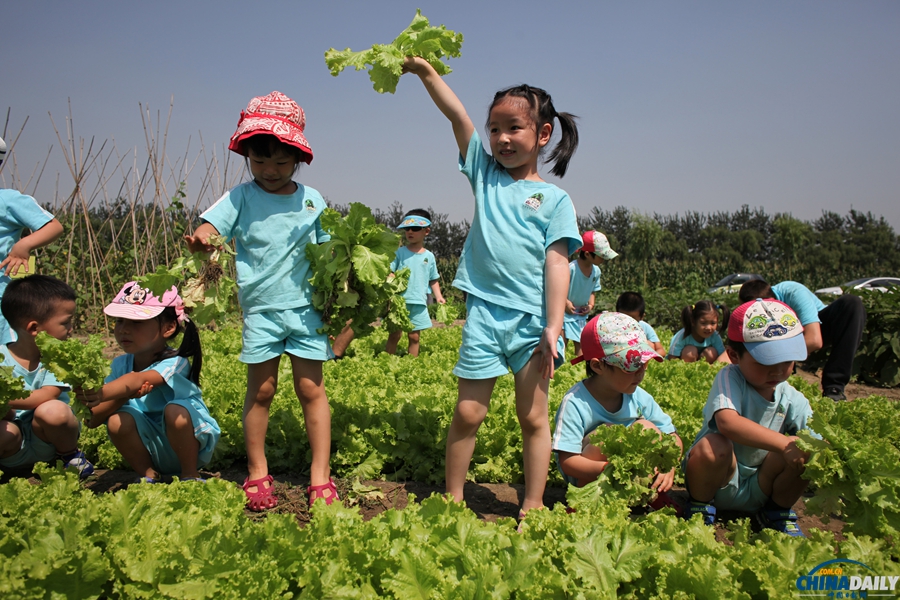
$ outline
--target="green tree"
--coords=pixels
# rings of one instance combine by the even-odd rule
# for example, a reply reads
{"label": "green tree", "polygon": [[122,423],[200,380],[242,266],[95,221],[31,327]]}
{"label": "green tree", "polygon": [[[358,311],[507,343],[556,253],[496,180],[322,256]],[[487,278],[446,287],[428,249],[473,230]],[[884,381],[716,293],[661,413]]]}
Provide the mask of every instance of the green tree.
{"label": "green tree", "polygon": [[800,257],[808,248],[813,236],[813,228],[807,223],[799,220],[788,214],[782,214],[775,217],[773,242],[776,252],[776,256],[787,264],[788,279],[793,279],[793,268],[798,262]]}
{"label": "green tree", "polygon": [[647,286],[647,274],[651,260],[656,256],[660,248],[663,232],[661,225],[653,218],[635,211],[631,215],[631,227],[628,238],[627,255],[630,260],[638,261],[642,264],[643,286]]}

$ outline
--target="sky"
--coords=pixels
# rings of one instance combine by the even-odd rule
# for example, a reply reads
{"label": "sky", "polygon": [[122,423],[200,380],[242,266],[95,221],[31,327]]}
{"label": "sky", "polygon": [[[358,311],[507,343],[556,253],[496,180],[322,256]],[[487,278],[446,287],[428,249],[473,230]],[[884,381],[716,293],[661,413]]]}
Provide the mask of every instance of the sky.
{"label": "sky", "polygon": [[31,0],[0,4],[0,136],[16,146],[0,174],[0,186],[21,188],[43,202],[56,203],[75,187],[53,125],[65,141],[70,125],[81,156],[93,157],[87,175],[103,183],[85,187],[88,201],[123,193],[129,166],[141,169],[148,155],[142,112],[150,117],[152,135],[165,144],[164,193],[173,195],[173,180],[186,179],[188,201],[205,206],[242,174],[243,164],[223,151],[249,98],[278,90],[295,99],[305,111],[314,161],[296,176],[335,203],[361,202],[382,210],[399,201],[406,209],[429,206],[457,221],[472,219],[473,199],[465,177],[458,172],[456,147],[448,122],[433,105],[416,76],[403,76],[395,94],[376,94],[365,71],[329,75],[323,53],[331,47],[357,50],[392,41],[411,21],[418,7],[432,23],[463,33],[462,57],[446,61],[454,71],[445,77],[480,130],[495,90],[525,82],[548,90],[557,109],[577,115],[581,143],[563,180],[542,173],[569,193],[579,214],[622,206],[650,215],[738,210],[743,204],[812,221],[828,210],[845,216],[851,208],[883,216],[900,232],[900,5],[897,1],[570,1],[522,0],[512,3],[460,0],[287,2],[183,1],[66,3]]}

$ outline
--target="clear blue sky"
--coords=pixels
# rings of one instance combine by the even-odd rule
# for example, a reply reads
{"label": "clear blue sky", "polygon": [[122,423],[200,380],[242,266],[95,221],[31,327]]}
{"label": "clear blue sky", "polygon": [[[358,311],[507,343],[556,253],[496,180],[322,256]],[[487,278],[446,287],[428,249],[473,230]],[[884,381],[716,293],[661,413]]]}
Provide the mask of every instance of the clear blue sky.
{"label": "clear blue sky", "polygon": [[[61,191],[72,188],[48,112],[64,136],[70,101],[76,136],[146,158],[139,103],[164,117],[174,96],[174,108],[167,140],[169,157],[197,156],[201,135],[208,152],[225,144],[249,98],[279,89],[304,107],[315,160],[297,176],[336,203],[356,201],[383,208],[398,200],[407,208],[429,205],[457,220],[472,218],[472,200],[465,178],[457,172],[455,146],[450,129],[415,77],[404,76],[395,95],[374,93],[366,73],[349,71],[333,79],[323,61],[328,47],[360,49],[390,41],[409,23],[418,7],[433,22],[465,34],[461,58],[448,61],[454,71],[447,78],[477,124],[484,122],[486,106],[496,89],[524,82],[550,90],[557,108],[580,116],[581,145],[561,186],[569,192],[579,213],[621,205],[648,213],[732,211],[744,204],[811,220],[827,209],[844,215],[851,207],[885,216],[897,231],[900,225],[900,1],[644,1],[624,2],[523,0],[510,3],[465,1],[191,2],[3,2],[0,77],[0,131],[8,108],[11,117],[6,141],[29,119],[14,153],[19,177],[27,180],[52,145],[51,160],[35,193],[40,201],[53,201],[58,171]],[[5,165],[0,184],[11,184],[11,165]],[[200,184],[189,179],[188,195],[196,194]]]}

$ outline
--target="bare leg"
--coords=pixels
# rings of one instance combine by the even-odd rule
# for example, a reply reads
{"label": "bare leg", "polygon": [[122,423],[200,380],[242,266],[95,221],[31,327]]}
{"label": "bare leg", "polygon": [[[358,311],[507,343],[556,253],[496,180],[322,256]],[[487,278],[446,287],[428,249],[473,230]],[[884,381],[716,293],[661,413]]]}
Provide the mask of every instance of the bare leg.
{"label": "bare leg", "polygon": [[332,350],[336,358],[342,358],[345,354],[347,349],[354,338],[356,336],[348,322],[332,343]]}
{"label": "bare leg", "polygon": [[445,462],[446,492],[457,502],[463,501],[466,476],[474,451],[477,431],[486,416],[496,378],[482,379],[476,380],[459,378],[458,400],[448,433]]}
{"label": "bare leg", "polygon": [[397,346],[400,339],[402,335],[402,331],[397,331],[389,332],[388,338],[386,343],[385,352],[392,355],[396,354]]}
{"label": "bare leg", "polygon": [[18,426],[11,421],[4,420],[0,420],[0,458],[7,458],[13,456],[20,450],[22,442],[22,435]]}
{"label": "bare leg", "polygon": [[159,475],[153,466],[150,453],[144,445],[133,417],[129,413],[117,412],[110,416],[107,422],[107,426],[110,438],[125,460],[139,476],[158,479]]}
{"label": "bare leg", "polygon": [[733,475],[737,465],[732,442],[720,434],[710,433],[705,436],[691,448],[685,471],[685,477],[688,489],[693,499],[702,502],[710,502],[714,497],[718,489],[726,485]]}
{"label": "bare leg", "polygon": [[181,467],[181,478],[199,478],[197,467],[200,445],[194,434],[194,426],[189,412],[185,407],[175,404],[168,404],[165,408],[164,415],[166,426],[166,435],[170,444],[179,460]]}
{"label": "bare leg", "polygon": [[573,342],[574,356],[577,357],[582,355],[581,346],[580,342],[576,341],[573,340]]}
{"label": "bare leg", "polygon": [[34,409],[34,417],[32,423],[32,428],[36,436],[43,441],[53,445],[59,455],[65,455],[75,451],[79,434],[78,422],[68,404],[58,400],[51,400],[41,404]]}
{"label": "bare leg", "polygon": [[[265,440],[269,417],[269,409],[277,388],[278,367],[280,360],[280,356],[261,363],[248,365],[248,390],[245,399],[243,414],[243,423],[248,462],[248,479],[253,480],[260,479],[268,474],[267,460],[265,454]],[[247,491],[252,494],[259,490],[254,490],[255,486],[250,486]]]}
{"label": "bare leg", "polygon": [[696,362],[699,357],[699,353],[697,347],[693,346],[685,346],[682,351],[680,357],[685,363],[689,363]]}
{"label": "bare leg", "polygon": [[289,354],[292,366],[294,386],[303,411],[308,437],[312,452],[312,462],[310,470],[310,484],[314,486],[328,483],[330,478],[331,422],[331,414],[322,374],[322,362],[298,357]]}
{"label": "bare leg", "polygon": [[420,344],[420,331],[413,331],[408,334],[408,345],[409,343],[408,351],[409,355],[415,357],[419,356]]}
{"label": "bare leg", "polygon": [[718,351],[712,347],[707,347],[703,349],[701,354],[702,358],[710,364],[714,364],[716,361],[719,355]]}
{"label": "bare leg", "polygon": [[551,440],[548,411],[548,397],[549,379],[543,378],[540,355],[534,355],[529,361],[515,376],[516,410],[523,437],[523,453],[525,484],[525,495],[522,510],[542,507],[551,454]]}
{"label": "bare leg", "polygon": [[804,469],[798,469],[786,463],[781,455],[775,452],[769,452],[763,462],[758,472],[758,481],[761,491],[777,505],[786,508],[792,507],[802,495],[810,482],[801,478]]}

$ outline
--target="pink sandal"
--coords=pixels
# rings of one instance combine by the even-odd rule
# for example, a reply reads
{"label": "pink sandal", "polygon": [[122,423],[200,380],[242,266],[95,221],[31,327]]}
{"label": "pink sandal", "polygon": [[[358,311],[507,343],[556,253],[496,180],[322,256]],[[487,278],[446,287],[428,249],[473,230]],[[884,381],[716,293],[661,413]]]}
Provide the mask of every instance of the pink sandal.
{"label": "pink sandal", "polygon": [[315,501],[320,499],[324,501],[326,505],[330,505],[336,500],[340,500],[334,482],[330,478],[328,483],[314,486],[310,485],[307,489],[308,497],[308,505],[311,507]]}
{"label": "pink sandal", "polygon": [[[245,479],[242,488],[247,498],[247,508],[252,511],[256,512],[260,512],[277,507],[278,501],[273,493],[274,483],[273,477],[269,474],[262,478],[253,480]],[[252,486],[256,486],[258,491],[252,492],[247,490]],[[269,486],[265,486],[266,482]]]}

